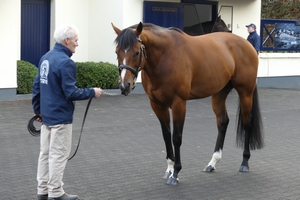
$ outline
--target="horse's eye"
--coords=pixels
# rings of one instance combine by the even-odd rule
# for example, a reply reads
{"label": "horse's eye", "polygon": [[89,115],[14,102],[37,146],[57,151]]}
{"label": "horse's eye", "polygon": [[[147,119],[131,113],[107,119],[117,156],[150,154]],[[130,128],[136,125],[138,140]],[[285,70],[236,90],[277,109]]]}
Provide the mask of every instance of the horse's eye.
{"label": "horse's eye", "polygon": [[137,51],[134,55],[135,57],[139,55],[139,51]]}

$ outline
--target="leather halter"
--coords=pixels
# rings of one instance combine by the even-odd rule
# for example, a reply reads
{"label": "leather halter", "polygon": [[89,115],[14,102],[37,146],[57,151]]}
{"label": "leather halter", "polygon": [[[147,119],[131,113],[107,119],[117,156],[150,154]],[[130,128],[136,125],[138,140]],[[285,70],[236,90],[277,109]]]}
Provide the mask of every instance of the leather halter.
{"label": "leather halter", "polygon": [[141,39],[139,38],[136,39],[140,42],[140,57],[138,67],[139,68],[135,69],[130,66],[126,65],[119,65],[120,72],[122,69],[126,69],[130,71],[135,75],[135,80],[138,76],[138,74],[141,69],[141,65],[143,60],[143,54],[146,59],[147,57],[145,49],[145,46],[143,44]]}

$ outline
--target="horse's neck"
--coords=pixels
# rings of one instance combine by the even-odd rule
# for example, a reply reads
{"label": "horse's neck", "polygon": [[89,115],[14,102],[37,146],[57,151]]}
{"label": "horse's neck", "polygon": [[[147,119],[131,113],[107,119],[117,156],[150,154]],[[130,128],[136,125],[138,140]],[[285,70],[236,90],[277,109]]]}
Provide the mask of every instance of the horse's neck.
{"label": "horse's neck", "polygon": [[158,64],[161,58],[165,52],[166,52],[170,45],[170,37],[172,37],[162,33],[155,34],[154,32],[148,31],[146,32],[140,36],[144,45],[147,56],[146,60],[145,69],[144,69],[147,74],[150,75],[155,72],[154,68],[159,65]]}
{"label": "horse's neck", "polygon": [[213,26],[214,26],[214,22],[212,21],[207,21],[209,22],[205,22],[201,23],[203,30],[204,33],[208,33],[212,32]]}

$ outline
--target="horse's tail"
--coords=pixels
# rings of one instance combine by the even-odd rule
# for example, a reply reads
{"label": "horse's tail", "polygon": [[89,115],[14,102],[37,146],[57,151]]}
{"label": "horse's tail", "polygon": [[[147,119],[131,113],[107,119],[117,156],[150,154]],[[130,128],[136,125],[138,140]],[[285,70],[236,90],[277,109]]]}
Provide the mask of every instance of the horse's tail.
{"label": "horse's tail", "polygon": [[[252,108],[250,116],[250,121],[251,119],[250,125],[251,125],[249,137],[249,145],[251,150],[260,149],[264,146],[263,129],[260,111],[258,96],[257,88],[256,86],[253,94],[252,107]],[[244,125],[242,121],[242,116],[240,103],[239,106],[237,115],[239,115],[237,122],[237,130],[236,143],[238,147],[244,147],[245,138],[245,134]]]}

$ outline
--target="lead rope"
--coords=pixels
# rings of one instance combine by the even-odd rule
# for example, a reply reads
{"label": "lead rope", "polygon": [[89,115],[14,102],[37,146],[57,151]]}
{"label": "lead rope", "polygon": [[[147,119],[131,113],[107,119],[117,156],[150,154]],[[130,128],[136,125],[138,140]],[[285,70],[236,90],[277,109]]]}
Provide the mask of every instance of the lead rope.
{"label": "lead rope", "polygon": [[93,98],[89,99],[85,112],[82,124],[79,138],[77,146],[75,151],[73,155],[69,158],[68,159],[69,162],[76,154],[78,150],[80,144],[82,133],[82,132],[84,125],[85,121],[88,111],[90,104],[92,100],[92,99]]}
{"label": "lead rope", "polygon": [[110,93],[103,91],[103,94],[110,96],[116,96],[121,94],[119,93]]}
{"label": "lead rope", "polygon": [[[78,150],[80,143],[83,129],[86,118],[91,102],[93,98],[90,98],[88,102],[86,108],[83,120],[80,133],[77,146],[75,151],[73,155],[69,158],[68,159],[69,162],[76,154]],[[119,93],[110,93],[103,91],[103,94],[111,96],[116,96],[121,94]]]}

